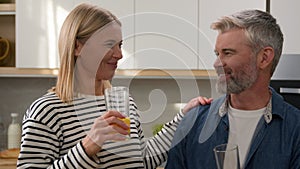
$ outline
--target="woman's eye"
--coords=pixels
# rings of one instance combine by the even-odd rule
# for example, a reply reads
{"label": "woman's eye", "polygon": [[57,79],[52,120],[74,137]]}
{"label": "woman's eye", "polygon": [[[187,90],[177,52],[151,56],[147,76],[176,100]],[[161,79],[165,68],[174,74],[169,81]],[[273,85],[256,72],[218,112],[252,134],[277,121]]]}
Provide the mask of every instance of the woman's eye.
{"label": "woman's eye", "polygon": [[108,48],[112,48],[116,46],[120,48],[121,48],[123,44],[121,40],[121,42],[110,41],[106,41],[104,44],[104,46]]}
{"label": "woman's eye", "polygon": [[112,43],[105,43],[104,46],[108,48],[112,48],[114,44]]}
{"label": "woman's eye", "polygon": [[108,48],[113,48],[114,46],[115,44],[116,46],[116,42],[113,40],[108,40],[104,42],[104,46]]}
{"label": "woman's eye", "polygon": [[123,44],[121,41],[119,44],[119,48],[121,48]]}

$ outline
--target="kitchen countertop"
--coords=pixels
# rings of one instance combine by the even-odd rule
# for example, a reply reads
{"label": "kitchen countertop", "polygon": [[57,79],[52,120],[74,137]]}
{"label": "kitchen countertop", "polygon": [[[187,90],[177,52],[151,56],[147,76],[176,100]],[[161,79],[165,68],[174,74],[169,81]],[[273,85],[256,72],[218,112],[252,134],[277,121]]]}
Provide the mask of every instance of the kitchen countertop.
{"label": "kitchen countertop", "polygon": [[[16,169],[17,159],[0,159],[0,169]],[[158,167],[155,169],[165,169],[162,167]]]}
{"label": "kitchen countertop", "polygon": [[[0,159],[0,169],[16,169],[16,167],[17,159]],[[165,169],[162,167],[158,167],[155,169]]]}
{"label": "kitchen countertop", "polygon": [[4,159],[0,158],[0,169],[16,169],[17,159]]}

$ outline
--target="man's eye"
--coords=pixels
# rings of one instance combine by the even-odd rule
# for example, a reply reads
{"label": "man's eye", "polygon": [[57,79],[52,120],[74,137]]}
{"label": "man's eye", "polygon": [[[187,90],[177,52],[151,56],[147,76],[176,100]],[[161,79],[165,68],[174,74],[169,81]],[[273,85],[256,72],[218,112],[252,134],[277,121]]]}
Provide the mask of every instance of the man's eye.
{"label": "man's eye", "polygon": [[219,56],[219,53],[218,52],[214,52],[216,56]]}
{"label": "man's eye", "polygon": [[233,54],[230,52],[227,52],[223,53],[227,56],[229,56]]}

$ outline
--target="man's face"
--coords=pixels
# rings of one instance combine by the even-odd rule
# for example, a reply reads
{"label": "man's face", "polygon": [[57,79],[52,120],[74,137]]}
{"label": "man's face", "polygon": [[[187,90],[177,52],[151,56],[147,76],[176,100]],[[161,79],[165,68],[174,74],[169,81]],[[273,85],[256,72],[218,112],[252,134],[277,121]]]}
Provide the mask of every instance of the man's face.
{"label": "man's face", "polygon": [[250,87],[256,80],[258,76],[258,71],[256,63],[256,57],[253,53],[248,43],[245,35],[243,30],[239,29],[232,29],[228,31],[219,34],[217,38],[215,48],[215,52],[218,57],[214,64],[215,69],[218,75],[217,86],[217,90],[221,93],[236,94],[240,93]]}

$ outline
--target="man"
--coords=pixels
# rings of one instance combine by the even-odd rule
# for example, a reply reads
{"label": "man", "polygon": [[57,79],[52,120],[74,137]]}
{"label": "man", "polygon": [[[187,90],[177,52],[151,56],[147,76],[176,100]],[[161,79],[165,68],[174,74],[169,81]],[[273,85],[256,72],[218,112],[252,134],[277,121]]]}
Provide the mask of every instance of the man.
{"label": "man", "polygon": [[217,84],[217,90],[225,94],[224,96],[216,100],[210,105],[202,106],[191,110],[199,113],[189,113],[183,120],[177,130],[173,140],[173,145],[170,151],[166,168],[171,169],[217,169],[216,162],[214,157],[213,148],[220,144],[229,143],[238,145],[241,169],[300,169],[300,110],[286,103],[268,84],[279,60],[282,50],[283,36],[279,26],[274,18],[268,13],[257,10],[245,10],[222,18],[218,21],[212,24],[212,29],[219,31],[215,46],[215,52],[218,57],[214,64],[215,69],[218,75]]}

